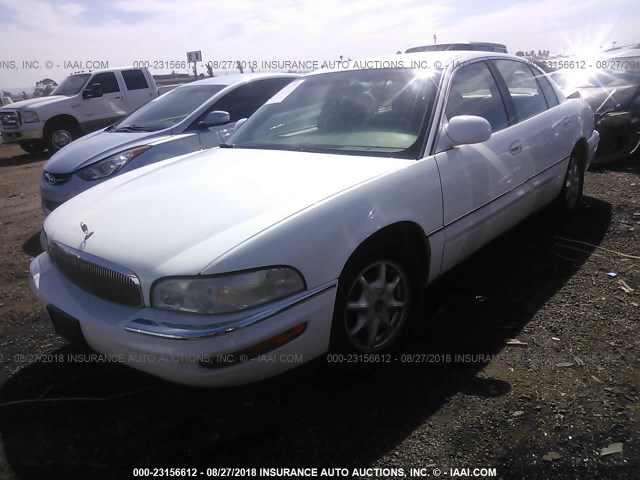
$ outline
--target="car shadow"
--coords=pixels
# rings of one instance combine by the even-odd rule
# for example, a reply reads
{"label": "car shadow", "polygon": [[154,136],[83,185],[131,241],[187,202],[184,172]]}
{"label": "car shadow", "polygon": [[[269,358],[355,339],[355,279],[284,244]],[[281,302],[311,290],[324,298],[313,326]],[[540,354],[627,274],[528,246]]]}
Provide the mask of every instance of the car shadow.
{"label": "car shadow", "polygon": [[84,363],[73,357],[77,353],[68,346],[22,369],[0,388],[0,432],[7,462],[17,479],[46,478],[89,478],[112,478],[117,467],[130,476],[132,466],[339,466],[368,466],[397,446],[444,405],[450,397],[459,393],[486,398],[508,394],[512,386],[504,380],[477,376],[487,365],[486,357],[504,351],[506,338],[515,338],[542,307],[579,270],[594,248],[582,245],[583,252],[558,247],[565,238],[600,245],[611,219],[611,204],[589,197],[583,199],[573,222],[551,222],[543,212],[497,240],[427,290],[428,320],[418,323],[402,354],[472,355],[472,360],[413,364],[399,361],[347,373],[329,367],[320,359],[275,378],[254,385],[225,389],[198,389],[169,384],[124,366],[96,360]]}
{"label": "car shadow", "polygon": [[33,153],[35,154],[24,153],[18,154],[11,157],[5,158],[0,158],[0,168],[8,167],[26,165],[40,162],[50,159],[51,154],[47,152],[43,152],[41,153]]}
{"label": "car shadow", "polygon": [[44,251],[40,242],[40,232],[34,234],[25,241],[22,245],[22,249],[25,254],[31,257],[35,257],[39,255]]}

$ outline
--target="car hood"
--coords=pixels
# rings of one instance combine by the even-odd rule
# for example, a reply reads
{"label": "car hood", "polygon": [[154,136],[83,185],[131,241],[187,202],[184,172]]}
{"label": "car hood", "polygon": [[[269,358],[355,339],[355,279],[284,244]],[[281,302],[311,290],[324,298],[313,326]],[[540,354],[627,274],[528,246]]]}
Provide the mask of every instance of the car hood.
{"label": "car hood", "polygon": [[51,96],[42,97],[19,101],[10,104],[0,108],[0,110],[7,110],[24,109],[30,107],[32,108],[46,105],[58,102],[70,98],[65,96],[59,95]]}
{"label": "car hood", "polygon": [[[409,166],[413,161],[397,159],[267,150],[214,148],[206,151],[164,161],[123,174],[86,191],[57,208],[46,220],[45,228],[48,238],[131,269],[138,274],[143,282],[165,275],[196,275],[219,257],[250,238],[301,211],[327,198],[374,177]],[[86,241],[81,222],[93,233]]]}
{"label": "car hood", "polygon": [[639,87],[634,84],[629,86],[624,86],[600,88],[580,88],[579,91],[581,96],[589,105],[596,114],[599,108],[603,111],[611,108],[618,104],[622,105],[619,110],[623,111],[629,107]]}
{"label": "car hood", "polygon": [[44,166],[45,171],[56,174],[66,174],[112,155],[134,147],[144,145],[167,135],[170,130],[159,132],[115,132],[102,130],[81,138],[72,142],[51,157]]}

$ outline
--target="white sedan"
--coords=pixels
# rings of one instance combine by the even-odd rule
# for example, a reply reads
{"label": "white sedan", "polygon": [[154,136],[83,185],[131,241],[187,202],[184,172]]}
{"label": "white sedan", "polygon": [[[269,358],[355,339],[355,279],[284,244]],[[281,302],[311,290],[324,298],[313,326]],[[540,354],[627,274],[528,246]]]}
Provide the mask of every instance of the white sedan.
{"label": "white sedan", "polygon": [[400,342],[410,321],[423,321],[419,314],[424,287],[495,237],[549,203],[565,214],[574,209],[581,196],[584,174],[599,144],[591,110],[581,99],[566,99],[541,70],[517,57],[499,53],[455,51],[411,54],[351,63],[349,68],[316,72],[294,81],[273,97],[220,148],[174,158],[121,175],[83,193],[58,208],[46,219],[42,239],[46,251],[31,263],[31,286],[47,309],[57,331],[73,342],[152,374],[178,383],[217,386],[244,384],[272,376],[331,351],[339,355],[385,355]]}

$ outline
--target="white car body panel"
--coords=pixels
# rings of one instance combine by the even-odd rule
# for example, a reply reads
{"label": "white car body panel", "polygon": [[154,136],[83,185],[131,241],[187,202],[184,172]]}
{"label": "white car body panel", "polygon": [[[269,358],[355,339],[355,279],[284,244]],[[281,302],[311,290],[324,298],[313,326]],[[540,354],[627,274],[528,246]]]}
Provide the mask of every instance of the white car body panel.
{"label": "white car body panel", "polygon": [[[268,228],[329,197],[379,175],[406,167],[415,162],[385,158],[351,157],[345,159],[335,155],[273,151],[216,149],[190,155],[179,161],[171,160],[136,170],[99,185],[80,194],[85,201],[64,203],[46,219],[45,228],[50,238],[82,251],[127,267],[138,275],[146,293],[155,278],[179,271],[186,276],[212,272],[205,268],[219,257]],[[79,222],[84,222],[95,234],[86,243]],[[140,230],[140,216],[157,219],[151,227]],[[170,243],[148,242],[151,238],[174,238]],[[303,238],[291,238],[291,243],[301,242]],[[334,175],[339,163],[341,175]],[[290,172],[288,177],[280,175],[282,171]],[[161,220],[171,216],[171,223]],[[246,268],[241,263],[234,270]],[[77,226],[73,230],[66,227],[70,224]],[[126,218],[121,215],[122,211],[128,211]],[[146,253],[140,256],[140,248]]]}

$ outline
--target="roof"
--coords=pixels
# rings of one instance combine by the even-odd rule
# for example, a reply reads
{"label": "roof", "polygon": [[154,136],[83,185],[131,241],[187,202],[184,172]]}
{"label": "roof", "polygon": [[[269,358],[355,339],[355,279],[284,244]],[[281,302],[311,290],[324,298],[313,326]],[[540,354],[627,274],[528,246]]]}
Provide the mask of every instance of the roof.
{"label": "roof", "polygon": [[266,78],[296,78],[300,76],[299,74],[283,73],[271,72],[269,73],[256,73],[238,74],[224,75],[206,78],[202,80],[199,80],[179,85],[180,87],[185,86],[216,85],[221,85],[228,86],[240,82],[245,82],[250,80]]}
{"label": "roof", "polygon": [[452,63],[460,63],[481,58],[493,58],[498,57],[522,61],[523,59],[514,55],[488,51],[448,50],[449,51],[420,52],[399,54],[352,60],[353,61],[339,61],[333,62],[336,66],[318,70],[309,74],[310,75],[337,71],[371,69],[377,68],[416,69],[424,68],[435,69],[440,69],[445,67]]}

